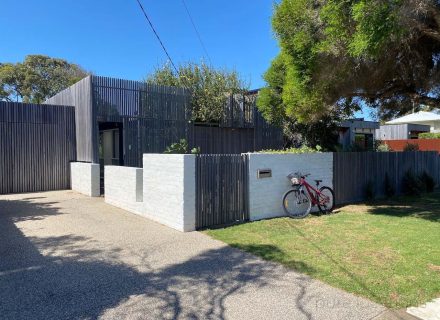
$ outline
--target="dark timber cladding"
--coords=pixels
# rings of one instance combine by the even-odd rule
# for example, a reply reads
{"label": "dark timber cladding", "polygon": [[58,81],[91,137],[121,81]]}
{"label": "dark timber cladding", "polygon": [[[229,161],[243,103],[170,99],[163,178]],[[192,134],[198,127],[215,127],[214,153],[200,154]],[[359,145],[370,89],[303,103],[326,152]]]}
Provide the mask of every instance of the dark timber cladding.
{"label": "dark timber cladding", "polygon": [[248,191],[249,187],[248,168],[248,155],[198,155],[196,158],[196,228],[199,229],[209,227],[231,224],[249,220]]}
{"label": "dark timber cladding", "polygon": [[99,163],[99,123],[122,123],[124,134],[123,152],[124,156],[124,164],[128,166],[142,166],[142,153],[163,152],[167,146],[186,137],[186,130],[189,117],[187,113],[189,102],[189,96],[186,90],[181,88],[152,85],[141,82],[109,78],[97,76],[89,76],[46,101],[46,103],[58,103],[74,105],[76,109],[78,152],[78,161],[85,161]]}
{"label": "dark timber cladding", "polygon": [[97,148],[97,139],[94,139],[94,122],[91,85],[91,76],[85,78],[59,93],[53,97],[48,99],[45,103],[49,104],[75,106],[76,135],[77,147],[77,161],[92,162],[95,148]]}
{"label": "dark timber cladding", "polygon": [[173,143],[186,138],[190,147],[200,147],[202,153],[240,153],[257,150],[282,147],[282,130],[266,123],[256,108],[256,94],[234,95],[225,100],[225,106],[222,119],[218,123],[202,124],[193,123],[191,115],[190,92],[186,89],[148,84],[144,82],[116,79],[97,76],[89,76],[51,98],[45,103],[71,105],[76,107],[77,151],[78,161],[100,163],[99,128],[103,123],[122,128],[122,152],[124,165],[142,167],[142,153],[160,153]]}
{"label": "dark timber cladding", "polygon": [[75,115],[73,107],[63,106],[27,104],[21,103],[0,102],[0,194],[66,189],[70,188],[70,161],[76,161],[75,132]]}
{"label": "dark timber cladding", "polygon": [[124,165],[142,167],[142,153],[161,153],[171,144],[187,137],[187,127],[190,119],[189,108],[189,92],[182,88],[153,85],[142,82],[107,78],[94,76],[92,80],[93,92],[93,101],[98,122],[122,122],[124,131]]}
{"label": "dark timber cladding", "polygon": [[390,182],[397,194],[402,193],[402,180],[404,175],[408,170],[412,170],[416,174],[421,174],[424,170],[435,179],[437,186],[440,182],[440,158],[437,152],[417,152],[344,152],[334,153],[333,171],[334,187],[336,201],[336,205],[365,200],[365,190],[367,183],[372,183],[374,187],[375,192],[378,197],[384,196],[385,192],[384,188],[385,176],[387,174]]}

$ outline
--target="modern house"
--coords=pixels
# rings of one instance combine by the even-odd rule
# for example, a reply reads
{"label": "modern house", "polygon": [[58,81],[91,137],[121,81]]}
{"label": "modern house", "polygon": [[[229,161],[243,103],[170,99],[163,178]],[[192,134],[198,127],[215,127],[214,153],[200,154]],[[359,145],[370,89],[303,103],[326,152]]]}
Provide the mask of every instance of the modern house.
{"label": "modern house", "polygon": [[440,140],[436,139],[419,139],[419,134],[427,132],[440,132],[440,114],[438,111],[434,112],[428,112],[422,111],[410,114],[390,121],[380,127],[380,129],[376,130],[376,138],[387,144],[391,150],[398,151],[403,151],[410,145],[417,145],[418,149],[422,151],[435,151],[440,152]]}
{"label": "modern house", "polygon": [[420,133],[429,132],[431,127],[428,125],[408,123],[409,124],[391,124],[381,125],[379,129],[376,129],[376,133],[375,136],[376,140],[397,140],[414,139],[418,139],[418,136]]}
{"label": "modern house", "polygon": [[338,133],[338,143],[342,146],[343,150],[347,150],[355,146],[361,149],[368,150],[373,149],[374,145],[375,134],[375,130],[379,128],[379,123],[374,121],[366,121],[362,118],[356,118],[343,121],[339,126]]}
{"label": "modern house", "polygon": [[182,139],[187,139],[190,148],[199,146],[201,153],[240,153],[282,147],[282,130],[267,124],[255,106],[256,97],[254,93],[248,95],[232,96],[225,102],[224,117],[216,123],[195,123],[191,117],[190,94],[188,90],[181,88],[152,85],[144,82],[116,79],[91,75],[85,78],[49,99],[44,103],[71,106],[75,106],[77,161],[95,163],[142,167],[142,153],[162,153],[168,146]]}
{"label": "modern house", "polygon": [[436,112],[431,112],[421,111],[407,115],[403,116],[404,117],[397,118],[386,123],[386,124],[390,125],[401,124],[412,124],[425,125],[430,127],[430,132],[440,132],[440,114],[438,110],[434,111]]}

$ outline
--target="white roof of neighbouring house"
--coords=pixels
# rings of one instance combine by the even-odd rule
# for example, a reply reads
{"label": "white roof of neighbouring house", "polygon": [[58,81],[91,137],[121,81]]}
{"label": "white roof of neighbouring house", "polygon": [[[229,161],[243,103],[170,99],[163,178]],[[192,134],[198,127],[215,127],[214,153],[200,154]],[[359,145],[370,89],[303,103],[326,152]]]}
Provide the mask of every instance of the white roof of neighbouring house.
{"label": "white roof of neighbouring house", "polygon": [[440,121],[440,114],[433,112],[420,111],[420,112],[413,113],[390,121],[386,122],[386,124],[397,124],[416,123],[420,123],[434,121]]}

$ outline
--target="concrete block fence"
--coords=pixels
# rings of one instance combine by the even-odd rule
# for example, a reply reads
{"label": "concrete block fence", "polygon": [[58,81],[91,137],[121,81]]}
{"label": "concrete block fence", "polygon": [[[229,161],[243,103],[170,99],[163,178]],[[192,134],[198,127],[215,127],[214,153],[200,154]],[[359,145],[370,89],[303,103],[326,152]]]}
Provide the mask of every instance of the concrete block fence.
{"label": "concrete block fence", "polygon": [[93,197],[100,197],[100,168],[99,164],[88,163],[78,162],[71,162],[71,189],[80,193]]}
{"label": "concrete block fence", "polygon": [[[150,219],[183,232],[192,231],[196,228],[196,155],[168,154],[143,154],[143,168],[112,166],[105,166],[104,175],[105,202]],[[333,155],[329,153],[317,153],[315,154],[248,154],[249,193],[249,219],[254,220],[284,216],[282,205],[282,195],[291,187],[286,175],[292,172],[312,173],[308,180],[323,179],[323,185],[332,186],[333,176]],[[87,163],[72,163],[72,189],[91,196],[99,196],[99,165]],[[265,178],[259,177],[258,172],[263,169],[271,171],[271,176]]]}
{"label": "concrete block fence", "polygon": [[128,211],[143,215],[143,169],[141,168],[114,166],[105,166],[104,171],[104,178],[105,202]]}
{"label": "concrete block fence", "polygon": [[183,232],[195,230],[195,197],[196,193],[195,172],[195,155],[171,154],[143,154],[143,180],[144,188],[143,192],[144,206],[144,211],[147,217],[178,230]]}
{"label": "concrete block fence", "polygon": [[[311,175],[306,179],[313,185],[313,179],[323,180],[322,185],[333,187],[333,153],[313,153],[311,154],[249,154],[249,212],[250,220],[256,220],[284,216],[285,214],[282,205],[282,197],[291,185],[286,176],[293,172],[310,173]],[[271,170],[271,177],[267,178],[258,178],[258,170],[268,169]]]}

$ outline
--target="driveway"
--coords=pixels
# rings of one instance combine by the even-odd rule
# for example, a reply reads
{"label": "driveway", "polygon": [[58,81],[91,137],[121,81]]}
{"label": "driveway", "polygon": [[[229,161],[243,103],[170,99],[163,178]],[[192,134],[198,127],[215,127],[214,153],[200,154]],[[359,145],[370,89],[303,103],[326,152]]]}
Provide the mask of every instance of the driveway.
{"label": "driveway", "polygon": [[251,255],[229,247],[198,232],[181,233],[146,219],[105,204],[102,198],[88,198],[72,191],[50,192],[0,196],[0,319],[231,319],[372,319],[385,312],[383,307],[365,299],[354,296],[273,263],[264,261]]}

